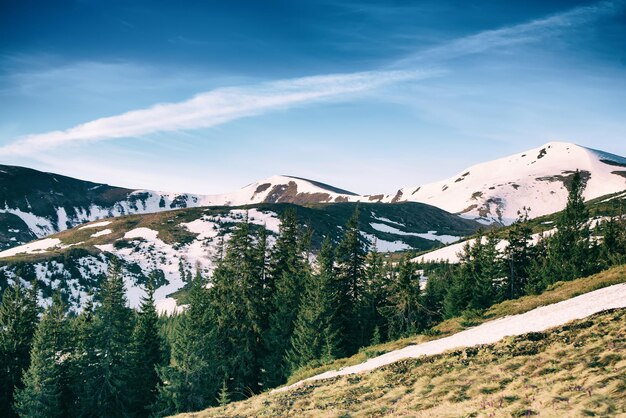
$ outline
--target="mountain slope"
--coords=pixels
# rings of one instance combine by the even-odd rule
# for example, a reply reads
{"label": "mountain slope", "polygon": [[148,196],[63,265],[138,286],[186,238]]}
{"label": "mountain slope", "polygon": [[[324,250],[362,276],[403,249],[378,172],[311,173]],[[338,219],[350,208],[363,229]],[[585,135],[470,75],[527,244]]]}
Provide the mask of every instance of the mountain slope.
{"label": "mountain slope", "polygon": [[413,201],[427,203],[466,217],[478,219],[488,223],[495,222],[508,224],[515,220],[518,210],[525,206],[531,208],[531,216],[535,217],[553,213],[564,206],[567,196],[567,187],[575,170],[580,170],[587,185],[584,196],[587,200],[626,189],[626,158],[569,143],[551,142],[541,147],[507,157],[473,166],[446,180],[420,186],[406,187],[399,190],[395,196],[386,196],[384,202]]}
{"label": "mountain slope", "polygon": [[[472,342],[459,339],[457,348],[441,354],[402,359],[367,372],[306,382],[286,390],[261,394],[244,401],[195,413],[194,417],[277,416],[452,416],[532,416],[540,412],[542,416],[619,416],[626,411],[626,383],[623,379],[626,368],[624,353],[626,346],[626,309],[597,312],[626,305],[626,268],[621,266],[590,277],[556,285],[544,294],[504,302],[489,309],[484,316],[499,319],[484,323],[479,327],[510,325],[516,316],[527,320],[518,322],[519,326],[541,331],[518,336],[506,337],[495,344],[466,347]],[[420,343],[433,344],[443,341],[422,335],[369,348],[356,355],[362,357],[390,346],[406,347],[404,351],[419,350]],[[439,324],[436,328],[445,335],[458,330],[462,317]],[[569,310],[570,316],[539,315],[543,311],[558,311],[562,314]],[[550,325],[566,323],[568,319],[585,317],[574,322],[550,329]],[[529,315],[536,318],[531,322],[527,321]],[[517,328],[509,333],[524,332]]]}
{"label": "mountain slope", "polygon": [[80,180],[52,173],[46,173],[22,167],[0,165],[0,249],[6,249],[94,220],[137,213],[151,213],[180,208],[207,206],[236,206],[261,203],[287,203],[304,204],[353,201],[363,199],[354,193],[321,183],[296,177],[276,176],[248,185],[236,192],[216,195],[199,195],[184,193],[171,193],[146,190],[133,190]]}
{"label": "mountain slope", "polygon": [[[294,204],[268,203],[243,207],[213,207],[189,208],[150,214],[138,214],[97,221],[55,234],[46,238],[0,252],[0,290],[18,273],[26,281],[38,277],[47,298],[55,288],[61,289],[69,303],[76,309],[86,301],[88,291],[97,290],[112,257],[120,259],[124,264],[127,291],[132,306],[138,306],[140,298],[144,293],[141,287],[149,273],[156,269],[161,271],[156,297],[160,310],[171,310],[176,305],[168,296],[183,287],[185,283],[179,269],[180,263],[189,272],[199,265],[207,275],[211,272],[214,259],[222,238],[228,240],[233,227],[247,217],[256,229],[264,227],[269,231],[271,244],[280,224],[279,215],[289,208],[295,208]],[[432,206],[412,202],[397,204],[374,203],[361,208],[360,226],[363,237],[375,242],[380,252],[412,249],[425,250],[475,232],[481,225],[448,213]],[[354,211],[356,203],[320,204],[309,207],[297,207],[298,221],[313,230],[312,245],[317,249],[326,235],[338,240],[345,224]]]}

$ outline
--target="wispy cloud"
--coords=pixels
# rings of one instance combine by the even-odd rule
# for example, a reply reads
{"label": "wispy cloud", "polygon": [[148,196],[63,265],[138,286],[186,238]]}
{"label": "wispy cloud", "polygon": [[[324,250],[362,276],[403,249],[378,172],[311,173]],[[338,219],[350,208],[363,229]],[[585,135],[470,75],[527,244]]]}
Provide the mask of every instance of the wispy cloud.
{"label": "wispy cloud", "polygon": [[260,114],[268,111],[295,106],[301,104],[367,91],[384,85],[411,79],[418,79],[438,75],[436,71],[380,71],[357,73],[317,76],[284,80],[243,87],[221,88],[200,94],[184,102],[160,104],[145,109],[137,110],[114,116],[95,120],[65,130],[27,136],[0,148],[0,155],[12,155],[29,154],[75,142],[148,135],[153,133],[212,127],[240,118]]}
{"label": "wispy cloud", "polygon": [[26,155],[72,143],[141,136],[161,132],[168,132],[212,127],[237,119],[261,114],[271,111],[326,100],[343,99],[357,93],[367,92],[385,85],[437,76],[441,71],[422,71],[414,69],[424,64],[430,65],[463,56],[523,43],[538,41],[562,32],[568,28],[588,23],[603,16],[615,13],[624,6],[624,1],[605,1],[588,6],[575,8],[549,17],[499,29],[486,31],[447,42],[439,46],[421,51],[395,63],[392,67],[385,70],[317,76],[284,80],[239,87],[221,88],[199,94],[187,101],[162,104],[109,117],[98,119],[65,130],[25,136],[0,148],[0,155]]}
{"label": "wispy cloud", "polygon": [[394,63],[393,67],[401,67],[418,63],[447,60],[509,46],[540,41],[559,34],[568,29],[592,22],[604,16],[615,14],[624,8],[625,0],[615,0],[598,2],[588,6],[577,7],[561,13],[519,24],[497,29],[484,31],[476,34],[456,39],[435,47],[420,51]]}

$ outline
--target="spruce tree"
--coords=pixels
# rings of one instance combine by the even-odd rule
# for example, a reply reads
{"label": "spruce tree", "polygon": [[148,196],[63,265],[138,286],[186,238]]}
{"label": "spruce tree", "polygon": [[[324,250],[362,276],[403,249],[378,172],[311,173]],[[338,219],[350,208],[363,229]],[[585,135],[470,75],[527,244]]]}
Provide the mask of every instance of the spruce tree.
{"label": "spruce tree", "polygon": [[337,356],[337,332],[334,326],[335,308],[335,294],[333,264],[333,251],[331,241],[327,238],[323,243],[317,260],[318,264],[318,271],[307,275],[304,285],[304,291],[291,338],[291,346],[288,350],[287,359],[289,370],[292,372],[304,366],[328,362]]}
{"label": "spruce tree", "polygon": [[422,301],[425,317],[425,328],[430,328],[440,322],[441,322],[444,316],[444,300],[452,281],[454,267],[446,263],[441,267],[428,272],[427,275],[428,277],[424,291]]}
{"label": "spruce tree", "polygon": [[528,223],[529,215],[528,217],[529,210],[525,206],[522,211],[518,212],[518,218],[509,230],[507,238],[509,244],[504,252],[504,259],[506,274],[506,279],[502,292],[503,299],[514,299],[523,295],[524,291],[528,284],[532,261],[535,254],[531,241],[532,237],[532,229]]}
{"label": "spruce tree", "polygon": [[264,303],[265,265],[264,249],[266,245],[264,233],[255,234],[252,230],[248,221],[237,224],[226,247],[223,258],[219,261],[213,274],[210,295],[214,313],[215,333],[218,361],[220,368],[220,381],[229,376],[233,398],[240,399],[260,390],[260,377],[262,344],[261,339],[266,312]]}
{"label": "spruce tree", "polygon": [[366,258],[364,295],[365,296],[364,323],[365,333],[371,344],[374,332],[377,329],[379,341],[381,334],[387,335],[386,321],[381,312],[387,302],[388,294],[389,289],[387,285],[388,279],[386,272],[386,268],[383,257],[376,249],[376,242],[373,242],[371,251]]}
{"label": "spruce tree", "polygon": [[68,405],[64,401],[64,396],[67,391],[68,345],[69,336],[65,314],[65,309],[59,293],[54,293],[52,305],[47,309],[37,327],[31,352],[31,363],[23,378],[23,388],[16,391],[15,398],[15,409],[20,417],[28,418],[47,417],[65,417],[69,415]]}
{"label": "spruce tree", "polygon": [[83,365],[84,385],[79,390],[78,397],[79,401],[78,414],[82,416],[126,416],[130,414],[130,394],[129,385],[131,381],[130,370],[130,359],[128,355],[130,347],[130,339],[133,327],[133,314],[127,303],[121,265],[114,261],[110,267],[106,280],[102,283],[100,297],[100,304],[94,311],[93,320],[87,330],[87,340],[86,353],[82,353],[89,362]]}
{"label": "spruce tree", "polygon": [[159,368],[159,377],[162,383],[158,387],[157,401],[152,409],[157,416],[171,415],[179,412],[185,412],[196,411],[212,405],[219,386],[218,371],[219,366],[216,362],[216,343],[213,318],[206,282],[198,270],[191,283],[187,299],[187,306],[176,323],[171,350],[171,359],[169,365]]}
{"label": "spruce tree", "polygon": [[571,280],[575,278],[582,277],[592,272],[592,254],[588,211],[584,203],[583,192],[585,187],[580,172],[576,171],[572,178],[566,207],[557,220],[556,225],[556,232],[547,240],[547,268],[542,273],[544,285],[548,285],[560,280]]}
{"label": "spruce tree", "polygon": [[269,267],[269,288],[271,292],[268,302],[270,306],[269,321],[268,329],[263,333],[264,352],[263,367],[263,385],[268,388],[276,386],[283,382],[289,373],[289,366],[287,360],[287,353],[290,348],[290,341],[294,330],[294,326],[300,307],[301,295],[307,278],[310,274],[307,256],[308,252],[307,240],[300,230],[294,210],[288,210],[282,215],[280,230],[274,247],[270,256]]}
{"label": "spruce tree", "polygon": [[361,347],[368,343],[368,336],[364,325],[365,309],[366,304],[364,292],[365,284],[365,260],[369,244],[366,239],[361,236],[359,228],[359,211],[358,206],[345,226],[343,237],[336,250],[338,307],[337,322],[341,341],[340,345],[345,354],[349,355],[354,353]]}
{"label": "spruce tree", "polygon": [[474,283],[474,277],[470,263],[472,259],[474,248],[482,245],[483,235],[481,234],[474,240],[466,243],[462,251],[459,255],[460,259],[459,267],[455,271],[452,278],[450,287],[444,299],[443,304],[444,318],[452,318],[460,315],[469,305],[471,301]]}
{"label": "spruce tree", "polygon": [[38,293],[38,287],[36,281],[32,283],[30,289],[24,290],[20,278],[16,277],[12,286],[5,290],[0,307],[0,375],[0,417],[12,417],[16,416],[13,409],[15,389],[22,389],[22,375],[28,369],[30,361],[30,355],[33,339],[38,321],[39,308],[37,299]]}
{"label": "spruce tree", "polygon": [[142,299],[131,340],[131,386],[131,415],[138,417],[148,416],[151,408],[155,402],[157,393],[157,387],[160,382],[156,369],[163,364],[163,342],[159,332],[158,317],[154,303],[153,274],[146,287],[146,296]]}
{"label": "spruce tree", "polygon": [[388,321],[388,333],[390,339],[396,339],[408,335],[415,334],[423,328],[424,321],[421,300],[421,293],[419,277],[416,273],[416,266],[410,260],[407,255],[399,262],[397,274],[394,275],[391,284],[388,299],[388,304],[383,311]]}
{"label": "spruce tree", "polygon": [[496,283],[501,281],[503,273],[502,268],[502,263],[499,257],[499,253],[496,247],[499,240],[493,233],[490,233],[483,244],[475,246],[473,253],[468,265],[472,272],[474,285],[472,289],[472,296],[470,302],[470,308],[480,310],[484,310],[496,302],[497,292]]}

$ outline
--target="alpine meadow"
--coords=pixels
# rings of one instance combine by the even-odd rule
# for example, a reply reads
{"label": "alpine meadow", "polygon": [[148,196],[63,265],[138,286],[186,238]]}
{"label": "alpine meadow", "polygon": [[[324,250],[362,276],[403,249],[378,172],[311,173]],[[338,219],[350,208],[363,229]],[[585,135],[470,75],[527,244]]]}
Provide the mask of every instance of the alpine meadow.
{"label": "alpine meadow", "polygon": [[517,2],[404,0],[150,1],[7,0],[0,5],[0,282],[0,418],[271,417],[626,417],[626,54],[626,0]]}

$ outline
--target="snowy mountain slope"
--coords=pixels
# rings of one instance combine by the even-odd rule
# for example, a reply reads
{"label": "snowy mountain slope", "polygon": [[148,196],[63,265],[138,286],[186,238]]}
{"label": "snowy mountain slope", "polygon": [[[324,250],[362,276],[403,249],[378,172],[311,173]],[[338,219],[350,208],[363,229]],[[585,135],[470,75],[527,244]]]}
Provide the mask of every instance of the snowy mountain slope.
{"label": "snowy mountain slope", "polygon": [[[591,215],[588,224],[592,231],[601,223],[611,218],[617,218],[625,216],[624,212],[626,208],[626,192],[622,192],[600,197],[586,202],[587,209]],[[473,246],[477,239],[472,238],[452,243],[444,247],[433,250],[420,255],[411,260],[417,263],[442,262],[458,263],[462,252],[467,244]],[[542,236],[549,236],[556,231],[555,224],[559,215],[559,212],[530,220],[531,227],[534,232],[532,235],[532,244],[536,244]],[[499,229],[498,235],[500,239],[496,246],[497,250],[504,251],[509,244],[505,238],[507,229]],[[483,237],[483,243],[487,239]]]}
{"label": "snowy mountain slope", "polygon": [[[113,257],[121,260],[125,270],[126,287],[131,305],[137,306],[143,293],[142,287],[148,274],[156,269],[161,270],[156,296],[160,310],[172,310],[177,305],[168,296],[184,286],[179,267],[181,263],[187,271],[192,271],[197,264],[207,275],[211,272],[215,255],[222,239],[228,240],[233,227],[247,217],[256,228],[264,227],[268,230],[270,245],[280,225],[279,216],[294,204],[268,203],[245,207],[213,207],[189,208],[150,214],[138,214],[97,221],[0,252],[0,292],[17,273],[25,280],[39,279],[45,295],[51,296],[53,289],[62,289],[72,307],[78,308],[85,302],[88,290],[96,290],[99,282],[106,272],[108,264]],[[480,227],[478,223],[455,216],[439,209],[419,203],[410,202],[395,204],[373,203],[360,213],[362,235],[375,242],[380,251],[403,249],[422,250],[439,246],[450,239],[472,234]],[[338,240],[342,233],[342,228],[356,207],[355,203],[317,205],[313,207],[297,207],[298,221],[313,229],[312,243],[317,249],[326,235]]]}
{"label": "snowy mountain slope", "polygon": [[525,206],[531,208],[531,216],[535,217],[552,213],[562,208],[566,202],[568,181],[576,170],[580,170],[587,185],[584,196],[587,200],[626,189],[626,158],[569,143],[551,142],[543,146],[521,153],[470,167],[451,178],[426,185],[401,188],[395,196],[387,195],[383,201],[416,201],[430,204],[463,216],[481,220],[486,223],[498,222],[504,224],[509,224],[516,219],[518,210]]}
{"label": "snowy mountain slope", "polygon": [[137,213],[151,213],[180,208],[206,206],[236,206],[260,203],[292,203],[301,204],[355,201],[362,199],[354,193],[321,183],[296,177],[276,176],[248,185],[236,192],[216,195],[199,195],[184,193],[173,193],[148,190],[133,190],[80,180],[51,173],[46,173],[22,167],[0,166],[0,249],[6,249],[94,220]]}
{"label": "snowy mountain slope", "polygon": [[310,381],[328,379],[334,377],[366,372],[404,359],[439,354],[449,350],[465,347],[469,347],[497,342],[507,336],[516,336],[533,332],[539,332],[562,325],[577,319],[582,319],[606,310],[626,307],[626,284],[622,283],[597,290],[560,302],[534,309],[525,313],[497,319],[446,337],[416,345],[411,345],[403,349],[392,351],[357,365],[327,372],[272,391],[279,392],[288,390]]}

